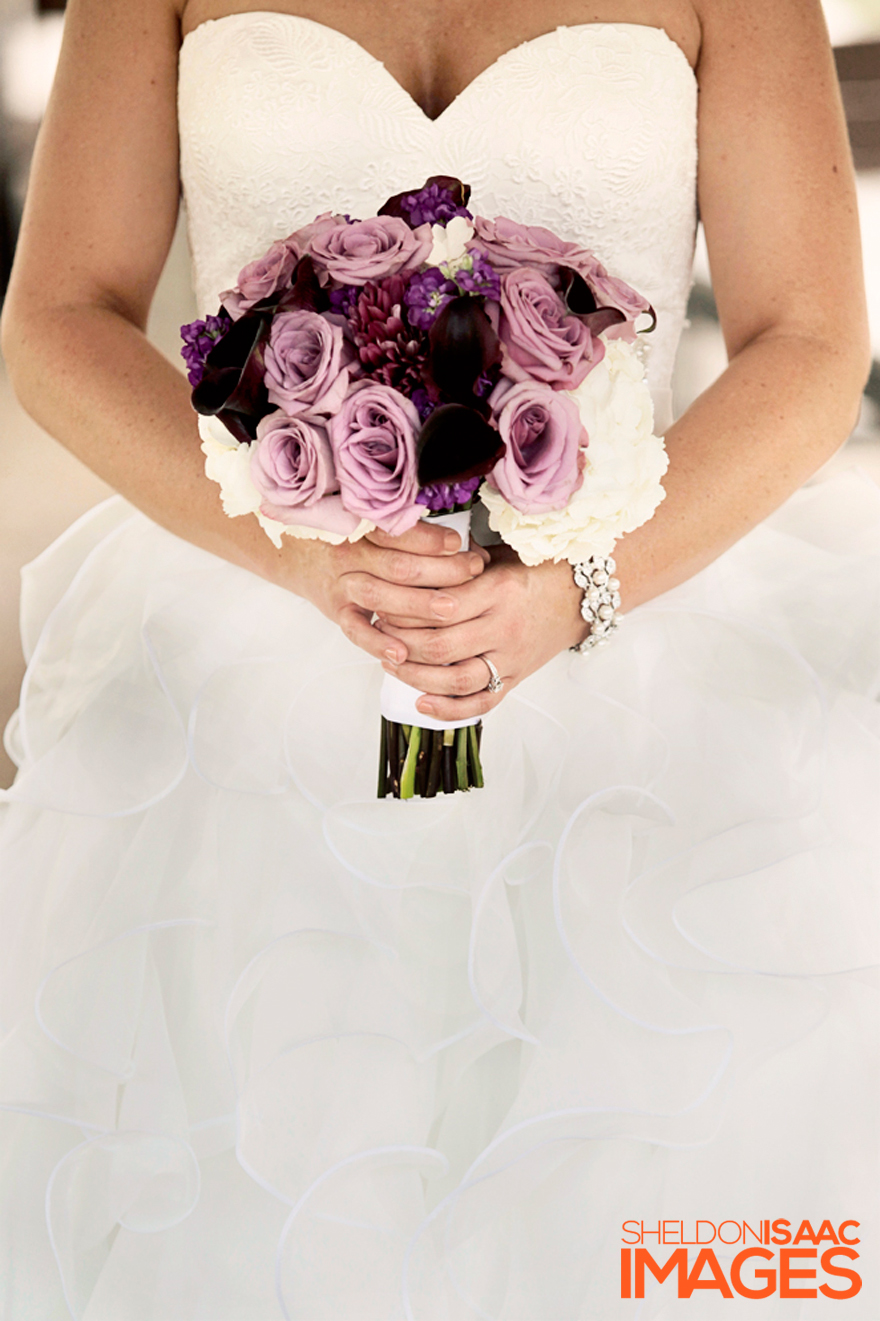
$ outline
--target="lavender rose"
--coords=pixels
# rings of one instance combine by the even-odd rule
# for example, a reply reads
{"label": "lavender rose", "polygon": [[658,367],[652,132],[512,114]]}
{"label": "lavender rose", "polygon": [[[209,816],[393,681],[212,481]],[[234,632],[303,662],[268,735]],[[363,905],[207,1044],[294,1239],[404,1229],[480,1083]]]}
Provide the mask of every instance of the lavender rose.
{"label": "lavender rose", "polygon": [[347,509],[356,516],[370,521],[392,535],[399,535],[416,524],[422,512],[416,501],[418,490],[415,438],[421,425],[419,415],[411,401],[394,389],[378,382],[363,381],[356,384],[328,426],[342,499]]}
{"label": "lavender rose", "polygon": [[313,420],[309,422],[278,412],[263,418],[257,426],[257,441],[252,447],[250,466],[251,479],[262,497],[260,513],[285,524],[313,527],[326,531],[348,535],[357,527],[358,520],[343,507],[338,491],[331,447],[325,430]]}
{"label": "lavender rose", "polygon": [[288,285],[302,251],[294,237],[275,241],[264,255],[245,266],[238,275],[238,286],[221,294],[221,303],[233,319],[238,319],[244,312]]}
{"label": "lavender rose", "polygon": [[269,341],[265,351],[265,381],[269,399],[291,417],[305,412],[326,414],[338,411],[348,386],[349,370],[343,364],[344,342],[342,329],[319,314],[305,310],[277,313],[272,322]]}
{"label": "lavender rose", "polygon": [[337,225],[314,234],[310,241],[310,252],[317,267],[342,284],[359,285],[377,281],[394,274],[408,274],[416,270],[428,258],[433,242],[430,226],[423,225],[414,230],[402,219],[390,216],[379,216],[370,219]]}
{"label": "lavender rose", "polygon": [[540,380],[559,390],[576,388],[604,355],[604,345],[579,318],[568,312],[560,298],[543,275],[531,268],[523,267],[508,272],[501,279],[501,311],[499,334],[504,350],[503,372],[513,380]]}
{"label": "lavender rose", "polygon": [[588,441],[575,401],[545,385],[525,382],[513,386],[505,395],[497,420],[498,429],[506,445],[505,453],[493,469],[489,480],[512,506],[522,513],[529,514],[564,508],[573,494],[582,485],[584,458],[581,451]]}
{"label": "lavender rose", "polygon": [[329,233],[335,229],[344,227],[351,223],[350,217],[344,215],[334,214],[328,211],[320,214],[317,218],[295,232],[289,239],[304,253],[311,252],[312,243],[326,238]]}
{"label": "lavender rose", "polygon": [[470,250],[484,253],[501,273],[526,265],[540,271],[553,283],[560,267],[568,267],[584,279],[599,306],[617,308],[631,323],[640,313],[650,311],[650,303],[621,279],[609,275],[593,253],[577,244],[565,242],[544,227],[522,225],[502,217],[491,220],[478,216],[474,218],[475,234],[468,246]]}

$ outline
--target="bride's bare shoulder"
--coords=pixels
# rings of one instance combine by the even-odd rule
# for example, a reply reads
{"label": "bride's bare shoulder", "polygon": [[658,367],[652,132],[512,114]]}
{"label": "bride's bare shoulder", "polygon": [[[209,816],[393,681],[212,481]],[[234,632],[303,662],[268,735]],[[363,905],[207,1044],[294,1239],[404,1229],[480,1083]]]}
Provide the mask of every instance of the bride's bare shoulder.
{"label": "bride's bare shoulder", "polygon": [[821,57],[828,50],[827,33],[821,0],[690,0],[690,6],[700,29],[700,65],[722,52],[728,61],[751,65],[757,74],[765,65],[776,66],[783,75],[785,58],[794,51],[811,49]]}

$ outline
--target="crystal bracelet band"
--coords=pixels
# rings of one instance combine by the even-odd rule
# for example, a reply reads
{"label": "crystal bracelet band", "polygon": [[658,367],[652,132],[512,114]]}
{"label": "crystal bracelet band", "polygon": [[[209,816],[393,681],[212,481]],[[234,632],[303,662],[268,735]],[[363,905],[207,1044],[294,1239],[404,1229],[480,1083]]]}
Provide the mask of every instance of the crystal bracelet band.
{"label": "crystal bracelet band", "polygon": [[596,556],[573,565],[574,581],[584,592],[580,608],[581,615],[591,629],[581,642],[572,646],[569,650],[582,654],[608,642],[618,626],[621,617],[617,611],[620,604],[619,581],[614,575],[616,563],[612,557]]}

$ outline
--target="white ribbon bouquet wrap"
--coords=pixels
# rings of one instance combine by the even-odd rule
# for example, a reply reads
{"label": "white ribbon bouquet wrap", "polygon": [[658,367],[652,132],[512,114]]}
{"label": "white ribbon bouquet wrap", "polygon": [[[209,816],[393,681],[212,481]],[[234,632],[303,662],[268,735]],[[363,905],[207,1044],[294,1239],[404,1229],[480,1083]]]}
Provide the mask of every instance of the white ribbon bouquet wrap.
{"label": "white ribbon bouquet wrap", "polygon": [[[380,694],[380,711],[383,719],[403,725],[414,725],[437,731],[448,729],[453,730],[479,724],[479,717],[472,717],[453,722],[445,722],[433,719],[417,709],[416,702],[423,694],[394,675],[385,673]],[[431,521],[455,531],[460,535],[462,549],[467,549],[470,541],[471,513],[469,509],[443,515],[436,515]]]}
{"label": "white ribbon bouquet wrap", "polygon": [[[433,176],[419,189],[388,199],[377,216],[362,220],[326,213],[273,245],[239,273],[235,286],[221,294],[219,313],[181,329],[208,477],[218,483],[224,510],[230,517],[253,515],[277,547],[285,536],[355,541],[376,527],[397,536],[425,516],[456,529],[466,550],[474,500],[484,503],[490,526],[528,565],[609,555],[617,539],[651,517],[662,498],[667,459],[662,439],[655,435],[636,322],[651,311],[648,301],[606,270],[592,253],[543,229],[471,214],[468,187],[448,176]],[[387,674],[381,689],[380,797],[427,797],[482,785],[481,723],[477,717],[442,723],[417,711],[418,690]]]}

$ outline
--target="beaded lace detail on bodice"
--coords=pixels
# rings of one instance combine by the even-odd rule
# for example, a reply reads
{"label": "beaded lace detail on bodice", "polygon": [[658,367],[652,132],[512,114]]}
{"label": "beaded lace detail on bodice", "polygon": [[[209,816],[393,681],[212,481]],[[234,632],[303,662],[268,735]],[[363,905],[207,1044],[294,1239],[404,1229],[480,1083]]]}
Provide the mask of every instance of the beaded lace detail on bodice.
{"label": "beaded lace detail on bodice", "polygon": [[660,321],[647,350],[649,378],[660,415],[668,414],[669,383],[690,284],[695,221],[696,79],[681,49],[660,29],[629,24],[590,24],[561,28],[513,48],[481,73],[433,122],[367,50],[335,29],[286,13],[248,12],[206,22],[187,35],[181,50],[179,104],[181,167],[200,311],[215,311],[219,292],[234,283],[239,268],[279,238],[326,210],[369,216],[389,196],[443,172],[471,183],[473,209],[490,217],[502,214],[527,224],[542,225],[592,248],[609,269],[650,297]]}

